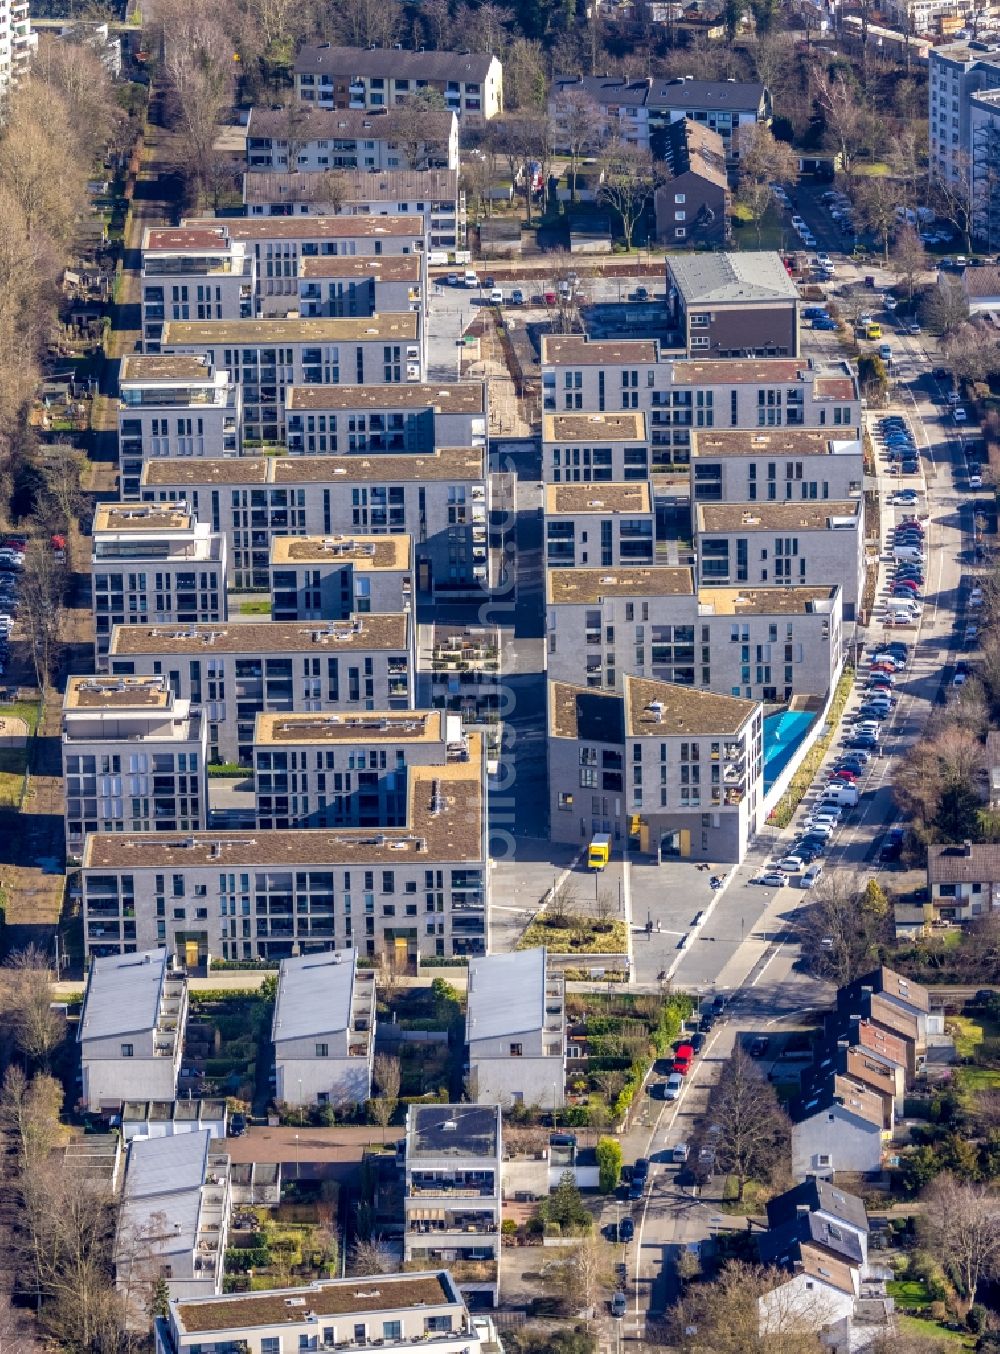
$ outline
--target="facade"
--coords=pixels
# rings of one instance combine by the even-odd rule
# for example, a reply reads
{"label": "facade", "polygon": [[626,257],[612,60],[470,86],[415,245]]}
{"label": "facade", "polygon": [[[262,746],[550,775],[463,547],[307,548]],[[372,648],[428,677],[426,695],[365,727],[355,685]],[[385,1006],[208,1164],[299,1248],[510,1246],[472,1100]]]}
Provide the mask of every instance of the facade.
{"label": "facade", "polygon": [[181,499],[227,536],[231,586],[266,590],[269,586],[271,537],[295,534],[328,538],[339,532],[363,535],[409,535],[412,539],[418,592],[444,592],[478,587],[488,574],[488,539],[485,455],[482,447],[442,447],[430,454],[303,455],[195,463],[162,461],[146,465],[141,491],[147,502]]}
{"label": "facade", "polygon": [[668,246],[685,248],[693,244],[713,248],[721,248],[727,242],[729,193],[725,143],[720,135],[706,126],[683,118],[664,129],[666,160],[671,172],[670,180],[655,191],[654,200],[657,239]]}
{"label": "facade", "polygon": [[409,99],[427,89],[442,95],[448,108],[464,123],[473,125],[491,119],[503,112],[502,66],[494,55],[440,51],[408,52],[397,46],[392,49],[336,47],[325,44],[300,48],[293,69],[296,96],[300,101],[321,108],[377,110],[404,107]]}
{"label": "facade", "polygon": [[224,622],[228,615],[226,585],[226,539],[188,511],[182,502],[165,503],[99,504],[94,516],[91,558],[96,663],[103,667],[114,626]]}
{"label": "facade", "polygon": [[409,609],[413,599],[413,573],[412,540],[406,535],[392,536],[272,537],[270,563],[271,616],[274,621],[314,620],[343,620],[354,614],[402,612]]}
{"label": "facade", "polygon": [[154,457],[238,457],[242,452],[242,401],[240,387],[222,370],[217,371],[204,357],[129,356],[122,359],[119,383],[118,427],[121,499],[137,500],[143,464]]}
{"label": "facade", "polygon": [[37,34],[31,31],[28,0],[12,0],[0,25],[0,95],[4,95],[28,73],[31,58],[37,48]]}
{"label": "facade", "polygon": [[845,427],[837,434],[816,428],[787,427],[753,431],[697,431],[692,438],[692,498],[694,503],[734,503],[848,500],[861,496],[864,470],[860,429]]}
{"label": "facade", "polygon": [[373,971],[358,972],[356,951],[309,954],[281,959],[271,1037],[274,1044],[276,1073],[275,1098],[280,1103],[298,1106],[317,1104],[356,1107],[370,1098],[375,1034],[375,977]]}
{"label": "facade", "polygon": [[576,568],[589,565],[605,567],[652,564],[655,556],[655,514],[649,482],[640,483],[548,484],[544,491],[545,562],[547,568]]}
{"label": "facade", "polygon": [[412,117],[405,109],[358,110],[325,108],[299,103],[291,109],[272,110],[263,106],[251,109],[247,130],[247,168],[250,173],[268,172],[311,173],[346,170],[372,173],[434,169],[459,170],[458,120],[454,111],[426,109],[419,114],[419,126],[416,132]]}
{"label": "facade", "polygon": [[408,384],[385,386],[340,385],[291,386],[286,393],[286,430],[288,451],[292,455],[315,455],[365,453],[433,454],[436,448],[464,447],[481,448],[486,446],[488,422],[486,382],[464,381],[456,383]]}
{"label": "facade", "polygon": [[478,955],[486,952],[488,886],[485,766],[480,735],[468,735],[468,758],[411,770],[407,788],[407,811],[404,826],[356,829],[260,831],[238,835],[210,832],[173,838],[164,834],[89,834],[81,868],[85,927],[93,905],[134,909],[139,945],[159,941],[188,968],[204,966],[211,956],[233,959],[282,959],[293,955],[354,948],[370,958],[388,947],[403,965],[420,956]]}
{"label": "facade", "polygon": [[425,255],[403,255],[352,257],[341,255],[302,259],[299,265],[299,285],[298,310],[304,318],[335,317],[360,317],[419,309],[426,292]]}
{"label": "facade", "polygon": [[[97,957],[87,941],[91,958],[77,1037],[81,1052],[82,1072],[81,1102],[92,1112],[121,1107],[123,1101],[137,1099],[174,1100],[183,1051],[183,1038],[187,1012],[187,988],[184,976],[171,971],[168,953],[164,948],[123,951],[120,944],[106,957]],[[109,892],[107,881],[94,876],[90,893],[91,917],[102,915]],[[116,891],[120,917],[134,913],[136,900],[134,892]]]}
{"label": "facade", "polygon": [[67,858],[79,858],[87,832],[162,831],[199,831],[207,825],[207,724],[202,709],[174,696],[164,678],[68,677],[62,712],[62,752]]}
{"label": "facade", "polygon": [[501,1254],[501,1229],[502,1119],[499,1105],[411,1105],[407,1112],[404,1199],[404,1260],[406,1264],[426,1263],[428,1268],[447,1262],[452,1277],[468,1301],[495,1307],[498,1301]]}
{"label": "facade", "polygon": [[884,1111],[880,1096],[840,1075],[831,1075],[824,1089],[791,1104],[791,1129],[792,1179],[799,1183],[814,1175],[829,1179],[837,1173],[866,1174],[878,1172],[882,1168]]}
{"label": "facade", "polygon": [[634,850],[660,858],[676,857],[739,863],[763,819],[762,707],[754,702],[625,675],[620,694],[548,682],[548,751],[551,840],[584,845],[599,833],[632,840]]}
{"label": "facade", "polygon": [[935,921],[943,923],[963,923],[988,914],[1000,907],[1000,850],[992,843],[973,843],[968,841],[959,845],[929,845],[928,850],[927,873],[928,893]]}
{"label": "facade", "polygon": [[565,1024],[565,983],[561,974],[549,971],[545,947],[480,958],[470,963],[467,992],[466,1037],[472,1098],[480,1105],[510,1106],[519,1104],[542,1108],[561,1108],[565,1103],[566,1043]]}
{"label": "facade", "polygon": [[344,620],[291,622],[249,621],[229,625],[147,626],[115,627],[108,660],[114,676],[164,676],[177,697],[202,707],[208,726],[209,761],[251,766],[255,716],[261,712],[407,710],[413,706],[413,624],[408,613],[352,616]]}
{"label": "facade", "polygon": [[256,282],[255,259],[242,242],[234,240],[222,226],[209,223],[176,228],[150,227],[144,231],[142,245],[141,289],[143,352],[160,353],[163,325],[170,320],[238,320],[253,317]]}
{"label": "facade", "polygon": [[859,498],[845,501],[782,503],[696,503],[694,509],[699,581],[701,585],[789,586],[794,585],[840,585],[844,621],[856,621],[863,590],[864,568],[863,501]]}
{"label": "facade", "polygon": [[799,354],[799,293],[777,252],[746,252],[742,253],[690,254],[672,255],[666,260],[668,309],[674,328],[679,332],[681,345],[690,357],[737,358],[796,358]]}
{"label": "facade", "polygon": [[[242,391],[245,442],[280,443],[285,437],[285,397],[288,386],[308,384],[340,384],[342,377],[351,383],[366,384],[421,382],[424,370],[424,338],[419,314],[411,312],[355,318],[245,320],[237,322],[168,323],[163,329],[162,348],[172,354],[201,355],[226,367]],[[282,280],[279,285],[297,287],[294,277]]]}
{"label": "facade", "polygon": [[931,177],[941,177],[951,185],[967,183],[971,194],[971,178],[975,177],[975,149],[972,143],[972,96],[1000,88],[1000,58],[987,42],[963,41],[930,48],[928,55],[929,139],[929,161]]}
{"label": "facade", "polygon": [[543,480],[548,484],[571,483],[647,481],[650,473],[646,417],[642,412],[624,411],[619,413],[569,413],[543,414],[542,441]]}

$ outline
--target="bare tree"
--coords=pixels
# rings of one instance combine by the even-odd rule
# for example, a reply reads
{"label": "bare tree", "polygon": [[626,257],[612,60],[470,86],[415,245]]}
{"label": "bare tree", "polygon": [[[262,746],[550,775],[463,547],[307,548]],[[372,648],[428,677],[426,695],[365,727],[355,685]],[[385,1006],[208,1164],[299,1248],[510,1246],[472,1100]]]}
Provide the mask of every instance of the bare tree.
{"label": "bare tree", "polygon": [[839,152],[843,173],[850,179],[853,175],[855,157],[864,141],[869,122],[868,113],[855,88],[848,84],[840,70],[831,76],[826,70],[816,69],[813,73],[815,104],[823,115],[828,138]]}
{"label": "bare tree", "polygon": [[54,676],[59,654],[59,627],[65,580],[65,569],[56,559],[48,544],[36,541],[31,543],[26,553],[26,561],[21,573],[21,589],[24,623],[37,682],[43,692],[47,691]]}
{"label": "bare tree", "polygon": [[927,294],[923,307],[924,320],[933,328],[937,329],[946,339],[968,321],[969,313],[969,303],[959,280],[955,278],[947,279],[939,276],[937,285]]}
{"label": "bare tree", "polygon": [[756,226],[759,245],[763,218],[774,197],[772,184],[793,181],[797,178],[798,164],[796,155],[787,143],[777,141],[768,126],[762,122],[740,128],[740,173],[738,197]]}
{"label": "bare tree", "polygon": [[567,880],[552,889],[545,908],[545,917],[551,926],[557,929],[567,929],[578,913],[579,909],[573,885]]}
{"label": "bare tree", "polygon": [[514,111],[544,111],[548,84],[545,55],[539,42],[518,36],[509,46],[504,61],[504,87],[506,107]]}
{"label": "bare tree", "polygon": [[46,1159],[66,1134],[59,1119],[63,1103],[63,1089],[55,1079],[45,1074],[38,1074],[30,1080],[18,1066],[12,1065],[7,1070],[0,1093],[0,1128],[11,1148],[17,1169],[25,1173],[36,1173],[43,1170]]}
{"label": "bare tree", "polygon": [[956,377],[971,381],[983,381],[1000,368],[1000,347],[993,326],[980,319],[959,323],[946,334],[943,347],[946,358]]}
{"label": "bare tree", "polygon": [[806,912],[801,934],[802,958],[811,973],[840,985],[846,985],[868,968],[876,957],[878,941],[885,937],[885,919],[875,908],[867,906],[864,892],[859,892],[852,877],[845,872],[836,872],[822,878]]}
{"label": "bare tree", "polygon": [[607,1287],[612,1277],[613,1263],[611,1248],[600,1236],[593,1232],[583,1238],[545,1271],[543,1282],[550,1291],[565,1298],[572,1313],[584,1312],[591,1317],[598,1304],[600,1295]]}
{"label": "bare tree", "polygon": [[11,954],[0,971],[0,1004],[4,1014],[12,1021],[17,1045],[25,1056],[45,1067],[64,1033],[64,1021],[52,1004],[52,987],[53,975],[47,955],[34,944]]}
{"label": "bare tree", "polygon": [[896,233],[892,250],[891,265],[903,281],[907,291],[908,299],[912,301],[917,280],[927,267],[927,258],[926,251],[917,231],[914,226],[907,224]]}
{"label": "bare tree", "polygon": [[398,1104],[401,1082],[400,1058],[384,1054],[376,1054],[373,1066],[373,1083],[378,1093],[370,1100],[371,1115],[384,1131],[393,1117]]}
{"label": "bare tree", "polygon": [[888,265],[889,257],[889,243],[897,222],[896,209],[901,203],[901,186],[892,178],[886,175],[878,175],[856,180],[854,197],[855,205],[862,223],[881,244],[884,260]]}
{"label": "bare tree", "polygon": [[164,58],[163,69],[171,98],[170,109],[172,119],[182,135],[179,142],[181,157],[179,167],[193,185],[201,191],[212,177],[218,124],[223,111],[232,102],[234,62],[233,42],[219,18],[188,0],[161,0],[157,7],[157,22],[162,25]]}
{"label": "bare tree", "polygon": [[602,157],[604,178],[600,188],[600,198],[614,210],[620,219],[627,249],[631,249],[634,230],[652,194],[653,188],[653,162],[650,153],[642,148],[623,141],[617,141],[608,145]]}
{"label": "bare tree", "polygon": [[553,102],[553,117],[556,129],[555,136],[560,148],[565,149],[570,158],[570,190],[572,203],[577,201],[577,177],[580,160],[586,154],[596,150],[605,132],[606,120],[602,109],[584,90],[574,87],[568,87],[560,91]]}
{"label": "bare tree", "polygon": [[949,1173],[943,1173],[934,1180],[923,1196],[924,1208],[922,1223],[937,1253],[959,1282],[964,1299],[971,1306],[975,1301],[980,1282],[1000,1274],[1000,1202],[987,1186],[959,1181]]}
{"label": "bare tree", "polygon": [[806,1304],[800,1292],[794,1301],[786,1299],[788,1274],[739,1261],[725,1263],[714,1283],[689,1286],[672,1311],[670,1335],[672,1344],[684,1354],[821,1354],[819,1331],[833,1316],[821,1303]]}
{"label": "bare tree", "polygon": [[387,940],[382,943],[377,952],[375,964],[376,989],[386,1004],[391,1005],[402,985],[402,980],[406,973],[406,961],[400,958],[394,945]]}
{"label": "bare tree", "polygon": [[709,1098],[709,1117],[722,1128],[715,1154],[719,1165],[737,1179],[738,1199],[742,1199],[747,1181],[753,1178],[766,1179],[787,1151],[789,1134],[788,1121],[778,1103],[774,1089],[738,1042]]}
{"label": "bare tree", "polygon": [[949,178],[937,173],[931,179],[930,203],[939,217],[948,222],[959,233],[965,254],[971,252],[971,238],[973,218],[973,179],[971,158],[967,152],[958,151],[953,158],[954,178]]}
{"label": "bare tree", "polygon": [[351,1272],[357,1276],[365,1276],[391,1273],[397,1267],[392,1249],[379,1234],[367,1240],[358,1239],[352,1247],[349,1254]]}

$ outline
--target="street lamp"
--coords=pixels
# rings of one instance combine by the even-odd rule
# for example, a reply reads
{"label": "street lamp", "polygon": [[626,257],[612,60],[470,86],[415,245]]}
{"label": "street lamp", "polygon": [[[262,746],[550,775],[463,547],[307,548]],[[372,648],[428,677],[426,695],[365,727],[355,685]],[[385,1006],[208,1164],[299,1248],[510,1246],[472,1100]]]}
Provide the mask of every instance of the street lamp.
{"label": "street lamp", "polygon": [[296,1182],[298,1182],[299,1178],[300,1163],[299,1158],[299,1134],[296,1132],[294,1136],[295,1138]]}

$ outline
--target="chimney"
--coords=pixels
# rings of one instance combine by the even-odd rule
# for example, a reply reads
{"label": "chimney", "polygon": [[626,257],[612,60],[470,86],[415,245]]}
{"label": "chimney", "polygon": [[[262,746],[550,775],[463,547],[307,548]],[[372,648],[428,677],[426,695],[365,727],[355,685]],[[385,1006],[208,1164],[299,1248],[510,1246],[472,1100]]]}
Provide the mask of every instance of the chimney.
{"label": "chimney", "polygon": [[971,858],[972,854],[972,844],[971,840],[967,839],[963,843],[963,854],[966,859]]}
{"label": "chimney", "polygon": [[811,1211],[808,1205],[800,1203],[796,1205],[796,1215],[797,1219],[800,1219],[808,1217]]}

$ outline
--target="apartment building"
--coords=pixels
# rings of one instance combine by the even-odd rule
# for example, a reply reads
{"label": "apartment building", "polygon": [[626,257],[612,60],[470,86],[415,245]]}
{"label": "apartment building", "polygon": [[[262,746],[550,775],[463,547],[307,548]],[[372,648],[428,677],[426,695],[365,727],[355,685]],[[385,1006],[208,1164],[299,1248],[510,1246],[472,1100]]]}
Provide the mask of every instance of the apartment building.
{"label": "apartment building", "polygon": [[269,585],[271,536],[297,534],[330,537],[339,531],[367,535],[406,534],[412,538],[418,592],[444,592],[478,587],[487,576],[488,556],[485,454],[482,447],[442,447],[430,454],[360,454],[246,458],[233,462],[150,462],[143,473],[142,494],[147,501],[183,499],[228,537],[232,585],[266,590]]}
{"label": "apartment building", "polygon": [[275,1101],[298,1106],[320,1104],[357,1107],[370,1098],[375,1035],[375,973],[357,970],[357,949],[295,956],[281,959],[271,1036],[275,1049]]}
{"label": "apartment building", "polygon": [[430,249],[454,249],[464,244],[466,232],[466,207],[464,190],[460,189],[457,169],[397,169],[378,172],[361,169],[340,169],[337,176],[337,202],[332,201],[328,171],[302,171],[294,173],[260,171],[244,175],[244,202],[249,216],[302,215],[423,215]]}
{"label": "apartment building", "polygon": [[292,386],[286,393],[286,435],[290,455],[373,453],[433,454],[437,447],[486,447],[488,425],[487,384],[483,381],[465,381],[454,383],[387,385]]}
{"label": "apartment building", "polygon": [[566,1055],[565,981],[562,975],[549,969],[546,949],[542,947],[513,953],[493,955],[470,961],[467,991],[466,1040],[469,1063],[470,1095],[478,1105],[525,1106],[553,1109],[565,1105]]}
{"label": "apartment building", "polygon": [[201,1298],[170,1302],[167,1317],[157,1317],[154,1324],[155,1354],[206,1354],[209,1348],[219,1354],[245,1350],[247,1354],[291,1354],[300,1349],[334,1350],[338,1346],[356,1351],[377,1349],[382,1354],[409,1354],[415,1345],[429,1342],[437,1354],[496,1354],[500,1346],[483,1340],[449,1271],[443,1270],[434,1273],[378,1274],[377,1280],[353,1278],[315,1280],[303,1286],[225,1295],[225,1299]]}
{"label": "apartment building", "polygon": [[[273,319],[187,323],[170,322],[163,328],[163,351],[204,356],[228,370],[242,392],[245,445],[281,443],[285,436],[285,396],[289,385],[337,385],[343,380],[364,385],[423,381],[425,354],[425,340],[419,314],[412,312],[354,318]],[[295,289],[295,278],[285,279]]]}
{"label": "apartment building", "polygon": [[354,948],[370,958],[388,948],[403,966],[422,956],[473,956],[487,952],[488,869],[485,770],[481,736],[470,733],[468,758],[410,770],[406,822],[400,827],[203,833],[173,837],[163,834],[90,834],[86,840],[81,875],[85,924],[95,903],[106,910],[131,905],[136,913],[139,945],[160,943],[186,967],[204,966],[211,956],[232,959],[281,959],[297,954]]}
{"label": "apartment building", "polygon": [[121,499],[138,499],[142,467],[147,460],[157,457],[239,457],[242,453],[242,391],[225,370],[216,370],[207,357],[190,355],[172,357],[128,355],[122,359],[119,382],[118,431]]}
{"label": "apartment building", "polygon": [[610,413],[570,413],[542,414],[542,470],[544,482],[548,484],[572,483],[648,481],[650,470],[646,417],[642,412],[625,411]]}
{"label": "apartment building", "polygon": [[726,145],[718,132],[682,117],[663,131],[666,159],[671,175],[669,181],[657,188],[654,194],[654,204],[657,239],[669,247],[682,248],[692,244],[718,249],[727,242],[729,234],[728,210],[730,199],[726,159]]}
{"label": "apartment building", "polygon": [[551,840],[585,846],[597,833],[631,839],[632,849],[659,858],[677,857],[739,864],[763,819],[762,708],[757,702],[625,675],[620,694],[549,681],[548,686],[548,754]]}
{"label": "apartment building", "polygon": [[666,263],[668,313],[688,357],[735,358],[799,357],[799,293],[777,252],[751,251],[740,253],[704,253],[669,255]]}
{"label": "apartment building", "polygon": [[99,504],[94,515],[91,552],[92,590],[96,664],[103,668],[113,628],[117,626],[225,621],[228,616],[226,586],[226,538],[190,512],[183,502],[162,503]]}
{"label": "apartment building", "polygon": [[143,352],[160,353],[163,326],[167,321],[247,319],[253,317],[256,288],[256,264],[253,254],[242,241],[234,240],[225,227],[208,222],[177,227],[148,227],[143,232],[141,272],[141,312]]}
{"label": "apartment building", "polygon": [[705,587],[695,590],[691,569],[661,566],[644,568],[549,570],[546,579],[547,674],[550,680],[597,689],[620,690],[624,673],[766,702],[786,700],[796,693],[823,696],[834,687],[842,667],[843,642],[840,588],[836,586],[771,588]]}
{"label": "apartment building", "polygon": [[262,711],[406,710],[413,706],[413,626],[409,614],[356,616],[340,621],[304,622],[252,621],[220,626],[211,624],[115,627],[108,656],[112,675],[165,677],[176,696],[203,707],[208,724],[209,761],[251,766],[255,716]]}
{"label": "apartment building", "polygon": [[842,428],[838,435],[817,428],[787,427],[759,431],[729,430],[698,431],[692,435],[692,503],[737,503],[847,500],[861,495],[864,470],[860,428]]}
{"label": "apartment building", "polygon": [[[983,178],[993,156],[989,137],[977,136],[975,145],[972,133],[972,107],[974,98],[1000,88],[1000,55],[988,41],[963,41],[930,48],[928,55],[929,143],[929,162],[930,174],[951,184],[965,185],[971,200],[974,182]],[[992,119],[981,116],[979,122],[988,124]],[[989,111],[987,104],[981,104],[981,113]]]}
{"label": "apartment building", "polygon": [[[126,1099],[174,1100],[182,1056],[184,1028],[187,1016],[187,989],[185,976],[172,971],[165,948],[138,949],[133,940],[123,951],[122,940],[109,936],[99,942],[86,940],[89,964],[77,1039],[80,1046],[82,1070],[81,1102],[92,1112],[119,1108]],[[98,877],[91,881],[92,920],[106,914],[107,884]],[[118,925],[135,910],[135,890],[123,889],[115,895],[120,906],[115,919]]]}
{"label": "apartment building", "polygon": [[252,108],[247,129],[247,167],[251,174],[262,172],[311,173],[347,170],[374,173],[437,169],[455,171],[459,169],[459,133],[456,112],[444,109],[422,109],[416,118],[404,109],[365,110],[311,106],[302,102],[289,109]]}
{"label": "apartment building", "polygon": [[492,119],[503,112],[502,65],[495,55],[441,51],[407,51],[398,46],[390,49],[338,47],[323,44],[300,48],[293,67],[295,94],[300,101],[322,108],[377,110],[404,107],[411,97],[430,90],[443,96],[447,108],[465,124],[474,125]]}
{"label": "apartment building", "polygon": [[413,554],[411,537],[404,535],[384,536],[275,537],[271,539],[270,572],[271,614],[274,621],[315,620],[343,620],[354,614],[401,612],[410,609],[413,593]]}
{"label": "apartment building", "polygon": [[253,752],[254,787],[258,828],[264,829],[403,826],[406,820],[409,768],[435,766],[469,759],[469,744],[462,732],[460,717],[437,710],[379,711],[362,714],[319,713],[263,714],[257,715]]}
{"label": "apartment building", "polygon": [[426,256],[421,254],[379,256],[330,256],[302,259],[299,266],[298,309],[303,318],[336,317],[361,317],[419,309],[426,294]]}
{"label": "apartment building", "polygon": [[114,1259],[116,1286],[126,1297],[127,1328],[143,1332],[149,1327],[148,1290],[153,1277],[163,1277],[171,1300],[217,1296],[223,1289],[223,1266],[231,1216],[230,1156],[213,1144],[209,1129],[166,1137],[137,1137],[130,1142],[115,1241]]}
{"label": "apartment building", "polygon": [[31,58],[37,49],[37,34],[31,31],[28,0],[12,0],[5,13],[0,28],[0,95],[5,95],[29,72]]}
{"label": "apartment building", "polygon": [[499,1105],[410,1105],[407,1112],[405,1148],[404,1215],[404,1262],[409,1265],[425,1263],[429,1269],[447,1263],[452,1278],[468,1300],[493,1306],[498,1303],[501,1259],[501,1230],[502,1119]]}
{"label": "apartment building", "polygon": [[830,502],[698,503],[694,508],[699,585],[708,585],[819,585],[840,585],[844,621],[856,621],[864,584],[864,523],[862,498]]}
{"label": "apartment building", "polygon": [[164,831],[198,831],[207,826],[207,723],[201,708],[175,696],[163,677],[70,676],[64,694],[61,735],[67,859],[79,858],[87,832]]}
{"label": "apartment building", "polygon": [[655,514],[649,482],[640,483],[562,484],[550,484],[545,487],[544,509],[545,563],[548,568],[578,568],[589,564],[604,567],[653,564],[655,552]]}

